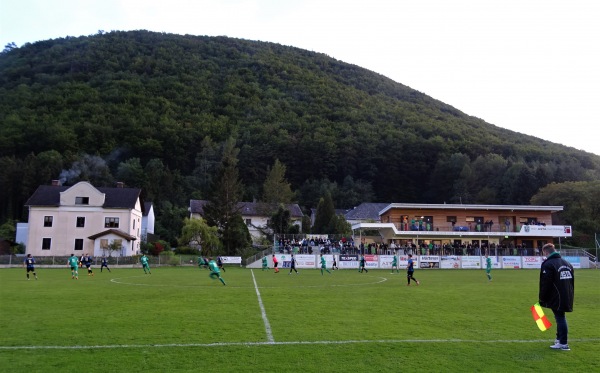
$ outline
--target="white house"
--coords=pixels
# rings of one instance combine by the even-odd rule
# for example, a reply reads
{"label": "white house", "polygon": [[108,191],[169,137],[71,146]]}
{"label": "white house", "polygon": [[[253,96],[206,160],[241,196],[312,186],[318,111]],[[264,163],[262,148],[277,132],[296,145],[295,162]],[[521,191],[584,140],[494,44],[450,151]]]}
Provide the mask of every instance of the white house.
{"label": "white house", "polygon": [[[139,253],[142,227],[142,204],[140,198],[140,189],[123,187],[123,183],[118,183],[116,188],[97,188],[84,181],[71,186],[61,186],[57,181],[50,185],[39,186],[26,203],[29,212],[26,253],[36,256],[67,256],[73,253],[78,256],[85,253],[95,256],[107,255],[131,256]],[[121,250],[109,251],[109,245],[121,247]]]}
{"label": "white house", "polygon": [[144,202],[144,206],[142,220],[142,233],[141,237],[143,242],[147,242],[148,234],[152,235],[154,234],[155,218],[154,210],[152,202]]}
{"label": "white house", "polygon": [[[265,229],[271,217],[271,212],[278,207],[269,204],[252,202],[239,202],[237,208],[241,215],[252,237],[253,241],[257,240],[263,237],[261,229]],[[290,212],[290,223],[299,227],[301,233],[303,213],[298,204],[290,204],[285,206]],[[203,207],[209,202],[204,200],[190,200],[190,218],[198,218],[204,216]]]}

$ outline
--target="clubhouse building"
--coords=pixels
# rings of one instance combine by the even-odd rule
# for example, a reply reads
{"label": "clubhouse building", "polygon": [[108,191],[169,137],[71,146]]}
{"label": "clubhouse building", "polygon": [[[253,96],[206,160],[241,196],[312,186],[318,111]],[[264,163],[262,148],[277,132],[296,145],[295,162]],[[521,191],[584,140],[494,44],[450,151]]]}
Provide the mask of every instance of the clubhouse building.
{"label": "clubhouse building", "polygon": [[563,206],[504,205],[392,203],[379,211],[379,222],[375,223],[360,222],[352,225],[353,235],[358,238],[366,231],[377,231],[385,243],[401,246],[412,245],[425,246],[432,245],[442,247],[450,245],[454,247],[469,245],[476,247],[510,247],[539,248],[558,239],[572,236],[572,226],[554,225],[555,214],[563,210]]}

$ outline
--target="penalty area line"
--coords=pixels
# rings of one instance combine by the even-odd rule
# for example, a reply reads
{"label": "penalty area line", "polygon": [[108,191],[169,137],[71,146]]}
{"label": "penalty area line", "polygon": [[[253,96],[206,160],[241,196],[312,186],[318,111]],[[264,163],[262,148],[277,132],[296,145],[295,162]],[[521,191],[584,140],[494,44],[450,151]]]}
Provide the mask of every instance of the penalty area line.
{"label": "penalty area line", "polygon": [[[173,347],[177,348],[194,347],[222,347],[245,346],[263,346],[286,345],[333,345],[356,344],[365,344],[382,343],[387,344],[410,343],[475,343],[480,344],[503,343],[551,343],[552,341],[548,339],[522,340],[482,340],[460,339],[406,339],[402,340],[390,339],[385,340],[354,340],[332,341],[291,341],[277,342],[273,341],[263,342],[226,342],[204,343],[183,343],[161,344],[128,344],[106,345],[94,345],[84,346],[80,345],[72,346],[0,346],[0,350],[73,350],[96,349],[139,348],[158,348]],[[599,342],[600,338],[584,338],[582,339],[570,339],[569,342]]]}

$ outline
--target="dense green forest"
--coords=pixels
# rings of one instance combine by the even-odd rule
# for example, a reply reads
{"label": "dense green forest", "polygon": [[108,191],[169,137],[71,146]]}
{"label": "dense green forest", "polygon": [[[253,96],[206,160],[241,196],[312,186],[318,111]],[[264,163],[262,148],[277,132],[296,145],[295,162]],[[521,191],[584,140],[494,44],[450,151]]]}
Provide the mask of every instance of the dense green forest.
{"label": "dense green forest", "polygon": [[[85,179],[97,186],[114,185],[116,180],[143,189],[143,198],[156,204],[159,235],[175,243],[190,200],[208,198],[225,143],[232,137],[239,151],[237,165],[243,189],[242,200],[261,200],[264,179],[277,158],[286,168],[286,177],[302,209],[316,208],[319,200],[329,192],[336,208],[350,208],[362,202],[527,204],[546,184],[572,182],[592,183],[600,179],[600,157],[595,155],[494,126],[374,72],[313,52],[277,44],[222,37],[186,36],[143,31],[113,32],[81,37],[69,37],[4,48],[0,59],[0,222],[25,220],[27,212],[23,205],[37,186],[59,178],[66,186]],[[600,228],[600,212],[587,216],[584,243]]]}

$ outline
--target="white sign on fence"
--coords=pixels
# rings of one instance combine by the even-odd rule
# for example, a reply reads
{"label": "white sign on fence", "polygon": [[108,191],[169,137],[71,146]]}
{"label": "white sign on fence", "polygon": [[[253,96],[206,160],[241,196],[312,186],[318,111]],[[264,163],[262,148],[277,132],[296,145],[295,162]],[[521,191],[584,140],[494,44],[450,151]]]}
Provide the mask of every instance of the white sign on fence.
{"label": "white sign on fence", "polygon": [[507,269],[517,269],[521,268],[521,258],[518,256],[506,256],[502,257],[502,268]]}
{"label": "white sign on fence", "polygon": [[379,268],[386,269],[390,269],[392,265],[394,255],[380,255],[379,258]]}
{"label": "white sign on fence", "polygon": [[459,269],[460,267],[460,258],[457,256],[441,256],[440,268],[445,269]]}
{"label": "white sign on fence", "polygon": [[481,262],[480,257],[476,256],[463,256],[462,258],[461,256],[462,268],[465,269],[480,269],[481,267]]}
{"label": "white sign on fence", "polygon": [[522,268],[531,269],[540,269],[542,264],[543,258],[538,256],[526,256],[522,258]]}
{"label": "white sign on fence", "polygon": [[224,264],[241,264],[242,262],[242,258],[238,256],[224,256],[222,257],[221,257]]}

